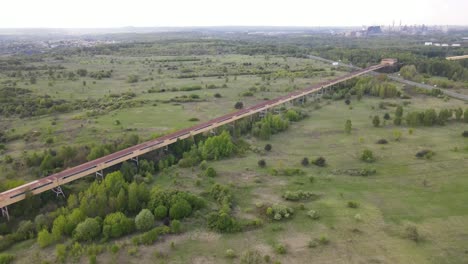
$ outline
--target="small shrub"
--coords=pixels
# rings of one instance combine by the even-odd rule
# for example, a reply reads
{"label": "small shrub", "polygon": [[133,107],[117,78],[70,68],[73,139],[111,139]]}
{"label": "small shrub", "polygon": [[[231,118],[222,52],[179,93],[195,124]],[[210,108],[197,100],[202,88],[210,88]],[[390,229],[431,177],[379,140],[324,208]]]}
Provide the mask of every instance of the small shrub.
{"label": "small shrub", "polygon": [[217,98],[221,98],[223,96],[219,93],[217,93],[213,95],[215,96],[213,97]]}
{"label": "small shrub", "polygon": [[50,144],[49,145],[54,143],[54,139],[52,138],[47,138],[46,140],[46,144]]}
{"label": "small shrub", "polygon": [[345,102],[346,105],[350,105],[351,101],[348,99],[346,99]]}
{"label": "small shrub", "polygon": [[275,247],[275,252],[279,254],[283,255],[287,253],[287,250],[285,246],[281,244],[277,244]]}
{"label": "small shrub", "polygon": [[306,157],[304,157],[301,162],[302,165],[304,166],[308,166],[309,164],[310,163],[308,158]]}
{"label": "small shrub", "polygon": [[117,244],[113,244],[110,249],[110,251],[114,254],[116,254],[120,249],[120,248]]}
{"label": "small shrub", "polygon": [[416,226],[414,226],[410,225],[412,226],[407,226],[405,230],[407,238],[414,241],[415,242],[419,242],[421,239],[419,232]]}
{"label": "small shrub", "polygon": [[385,113],[384,115],[384,119],[386,120],[390,120],[390,118],[391,118],[389,113]]}
{"label": "small shrub", "polygon": [[213,178],[217,176],[217,173],[213,167],[208,167],[205,171],[205,175],[209,177]]}
{"label": "small shrub", "polygon": [[313,183],[315,181],[315,177],[311,176],[308,177],[310,183]]}
{"label": "small shrub", "polygon": [[315,248],[319,245],[318,244],[316,239],[313,239],[308,242],[308,247],[311,248]]}
{"label": "small shrub", "polygon": [[0,256],[0,264],[8,264],[12,262],[15,258],[15,256],[11,254],[5,253],[1,253]]}
{"label": "small shrub", "polygon": [[244,106],[245,105],[241,102],[236,102],[234,106],[235,109],[242,109]]}
{"label": "small shrub", "polygon": [[309,210],[307,214],[311,219],[316,220],[320,219],[320,216],[318,212],[314,210]]}
{"label": "small shrub", "polygon": [[388,144],[388,141],[385,139],[379,139],[377,142],[377,144]]}
{"label": "small shrub", "polygon": [[236,257],[235,251],[232,249],[227,249],[225,253],[225,255],[227,258],[231,258],[231,259]]}
{"label": "small shrub", "polygon": [[323,157],[318,157],[313,163],[317,166],[322,167],[326,166],[326,159]]}
{"label": "small shrub", "polygon": [[266,161],[263,159],[262,159],[258,161],[258,166],[262,168],[264,168],[266,165]]}
{"label": "small shrub", "polygon": [[195,117],[191,118],[190,117],[189,121],[194,122],[195,121],[199,121],[199,119]]}
{"label": "small shrub", "polygon": [[418,158],[423,158],[430,159],[435,153],[430,150],[425,149],[425,150],[418,151],[415,156]]}
{"label": "small shrub", "polygon": [[329,241],[328,237],[324,236],[322,236],[318,239],[320,240],[318,240],[321,245],[328,245],[330,243],[330,239]]}
{"label": "small shrub", "polygon": [[[272,149],[272,145],[270,144],[266,144],[264,148],[266,152],[267,151],[271,151]],[[468,131],[464,131],[467,132],[468,134]]]}
{"label": "small shrub", "polygon": [[357,202],[353,201],[348,201],[347,206],[350,208],[354,208],[354,209],[359,207],[359,204]]}
{"label": "small shrub", "polygon": [[365,149],[362,154],[360,158],[362,161],[370,163],[375,161],[375,159],[372,151],[368,149]]}
{"label": "small shrub", "polygon": [[466,131],[462,132],[462,136],[464,137],[468,137],[468,130],[464,130]]}
{"label": "small shrub", "polygon": [[200,164],[199,166],[201,168],[199,169],[206,170],[208,166],[208,164],[206,160],[203,160]]}
{"label": "small shrub", "polygon": [[171,223],[171,232],[176,234],[181,232],[181,222],[178,220],[173,220]]}
{"label": "small shrub", "polygon": [[258,264],[262,262],[262,258],[259,252],[258,251],[254,251],[250,250],[245,252],[244,252],[241,257],[240,262],[242,264]]}

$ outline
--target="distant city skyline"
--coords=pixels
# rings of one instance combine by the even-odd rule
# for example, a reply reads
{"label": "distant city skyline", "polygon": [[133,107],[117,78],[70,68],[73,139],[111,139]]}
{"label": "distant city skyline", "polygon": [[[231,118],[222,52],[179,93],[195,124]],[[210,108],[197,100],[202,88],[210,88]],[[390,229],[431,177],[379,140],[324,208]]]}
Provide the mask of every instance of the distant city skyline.
{"label": "distant city skyline", "polygon": [[138,27],[229,26],[301,26],[305,27],[330,26],[392,25],[399,26],[400,22],[404,25],[424,24],[429,25],[468,25],[468,0],[417,0],[413,1],[403,0],[396,0],[387,2],[367,0],[344,1],[336,0],[330,0],[318,2],[303,0],[276,1],[256,0],[238,0],[234,1],[210,0],[168,0],[164,1],[156,0],[134,0],[130,1],[114,0],[40,0],[15,0],[2,3],[2,16],[0,16],[0,28],[109,28],[133,26]]}

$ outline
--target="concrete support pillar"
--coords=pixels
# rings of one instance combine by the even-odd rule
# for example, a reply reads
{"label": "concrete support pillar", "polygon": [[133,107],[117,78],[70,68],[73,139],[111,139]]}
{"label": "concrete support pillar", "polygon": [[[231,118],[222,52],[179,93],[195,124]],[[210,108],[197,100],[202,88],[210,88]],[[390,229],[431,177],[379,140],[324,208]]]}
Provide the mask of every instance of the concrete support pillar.
{"label": "concrete support pillar", "polygon": [[62,186],[58,186],[56,187],[51,189],[57,196],[58,198],[61,194],[64,198],[65,197],[64,193],[61,187]]}
{"label": "concrete support pillar", "polygon": [[138,167],[139,164],[139,161],[138,156],[130,159],[132,160],[130,161],[134,161]]}
{"label": "concrete support pillar", "polygon": [[99,171],[98,170],[95,174],[95,176],[98,181],[99,182],[101,182],[105,179],[104,178],[103,170]]}
{"label": "concrete support pillar", "polygon": [[2,217],[6,217],[8,222],[10,219],[8,209],[8,207],[6,206],[1,208],[2,216]]}

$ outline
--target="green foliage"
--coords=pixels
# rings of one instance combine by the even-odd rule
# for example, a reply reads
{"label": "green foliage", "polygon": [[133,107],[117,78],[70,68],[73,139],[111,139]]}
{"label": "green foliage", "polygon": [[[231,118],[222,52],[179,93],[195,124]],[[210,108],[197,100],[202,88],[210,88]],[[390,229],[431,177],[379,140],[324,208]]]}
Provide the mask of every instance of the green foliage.
{"label": "green foliage", "polygon": [[208,167],[205,171],[205,175],[208,177],[209,177],[213,178],[217,176],[217,174],[216,170],[212,167]]}
{"label": "green foliage", "polygon": [[208,226],[209,228],[215,230],[219,232],[226,233],[238,232],[241,228],[239,223],[231,216],[228,213],[221,211],[218,213],[214,212],[208,215],[208,220],[207,218]]}
{"label": "green foliage", "polygon": [[163,205],[159,205],[155,210],[154,213],[155,219],[160,220],[164,219],[167,216],[168,212],[167,208]]}
{"label": "green foliage", "polygon": [[293,215],[294,211],[293,209],[284,205],[280,204],[274,204],[271,208],[271,214],[268,215],[272,218],[272,219],[278,221],[284,219],[290,218]]}
{"label": "green foliage", "polygon": [[314,164],[317,166],[321,167],[325,167],[326,165],[326,160],[325,158],[320,156],[321,157],[319,157],[316,159],[315,160],[313,163]]}
{"label": "green foliage", "polygon": [[50,245],[55,242],[54,236],[46,229],[44,229],[39,232],[38,231],[37,242],[41,248],[44,248]]}
{"label": "green foliage", "polygon": [[308,215],[311,219],[316,220],[320,219],[320,215],[317,211],[313,210],[311,210],[307,212],[307,217]]}
{"label": "green foliage", "polygon": [[211,137],[207,139],[204,143],[200,144],[199,148],[201,155],[202,159],[207,160],[217,160],[224,157],[228,157],[235,152],[235,146],[232,142],[230,134],[226,131],[223,131],[220,135]]}
{"label": "green foliage", "polygon": [[279,254],[283,255],[287,253],[287,251],[286,247],[282,244],[279,244],[275,245],[275,251],[278,255]]}
{"label": "green foliage", "polygon": [[272,149],[272,145],[270,144],[266,144],[264,148],[266,152],[267,151],[271,151]]}
{"label": "green foliage", "polygon": [[373,118],[372,122],[374,126],[374,127],[378,127],[380,124],[380,119],[378,115],[377,115]]}
{"label": "green foliage", "polygon": [[262,159],[258,161],[258,166],[262,168],[264,168],[266,165],[266,161],[263,159]]}
{"label": "green foliage", "polygon": [[345,127],[344,130],[346,134],[350,134],[352,129],[352,125],[351,120],[347,120],[345,123]]}
{"label": "green foliage", "polygon": [[15,259],[15,255],[6,253],[1,253],[0,256],[0,264],[6,264],[13,263],[11,262]]}
{"label": "green foliage", "polygon": [[150,210],[146,209],[142,209],[139,214],[135,217],[135,223],[136,229],[142,231],[146,231],[152,228],[154,224],[154,217]]}
{"label": "green foliage", "polygon": [[236,102],[234,106],[235,109],[242,109],[244,106],[245,105],[241,102]]}
{"label": "green foliage", "polygon": [[380,144],[388,144],[388,141],[385,139],[380,139],[375,143]]}
{"label": "green foliage", "polygon": [[231,259],[235,258],[236,256],[236,254],[234,250],[232,249],[227,249],[225,253],[225,257]]}
{"label": "green foliage", "polygon": [[260,138],[260,139],[267,140],[271,137],[271,135],[284,131],[289,127],[289,121],[287,120],[282,119],[281,117],[277,115],[273,115],[269,112],[263,119],[257,122],[253,125],[252,132],[253,135]]}
{"label": "green foliage", "polygon": [[362,161],[370,163],[375,161],[376,160],[374,156],[372,151],[368,149],[365,149],[362,153],[360,157],[360,158]]}
{"label": "green foliage", "polygon": [[348,200],[347,205],[349,208],[354,208],[354,209],[359,207],[359,203],[354,201],[349,201]]}
{"label": "green foliage", "polygon": [[188,216],[192,213],[192,208],[190,204],[184,199],[183,198],[179,198],[170,208],[169,211],[169,215],[171,218],[172,219],[180,219],[184,218]]}
{"label": "green foliage", "polygon": [[172,233],[176,234],[180,233],[182,228],[181,226],[181,222],[178,220],[172,220],[171,223],[171,228],[170,228]]}
{"label": "green foliage", "polygon": [[126,217],[123,213],[119,212],[115,212],[117,213],[112,213],[106,216],[103,222],[103,234],[105,238],[117,238],[122,236],[128,234],[134,230],[134,223],[132,219]]}
{"label": "green foliage", "polygon": [[241,257],[240,259],[240,263],[243,264],[258,264],[262,263],[262,259],[261,254],[257,251],[247,250],[249,251],[244,252]]}
{"label": "green foliage", "polygon": [[135,83],[139,81],[139,76],[137,75],[129,75],[127,79],[127,82],[130,83]]}
{"label": "green foliage", "polygon": [[292,109],[289,109],[285,114],[286,117],[289,121],[294,122],[300,121],[302,118],[300,114],[296,111]]}
{"label": "green foliage", "polygon": [[406,236],[409,239],[415,242],[419,242],[421,241],[421,237],[418,230],[416,226],[410,225],[411,226],[407,226],[405,230]]}
{"label": "green foliage", "polygon": [[67,249],[66,245],[62,244],[57,244],[56,247],[55,254],[56,252],[57,261],[61,263],[64,263],[66,259],[67,253]]}
{"label": "green foliage", "polygon": [[428,159],[432,158],[433,154],[434,155],[436,154],[432,151],[427,149],[423,149],[425,150],[418,151],[415,156],[418,158],[424,158]]}
{"label": "green foliage", "polygon": [[299,190],[297,191],[287,191],[281,196],[286,200],[292,201],[307,200],[315,200],[319,198],[320,196],[311,192]]}
{"label": "green foliage", "polygon": [[134,244],[139,245],[143,244],[146,245],[150,245],[154,243],[160,236],[167,234],[170,232],[170,228],[166,226],[161,226],[152,229],[140,235],[133,238],[132,240]]}
{"label": "green foliage", "polygon": [[97,238],[98,238],[101,233],[101,227],[100,223],[97,219],[91,218],[87,218],[87,219],[77,225],[77,226],[73,233],[73,238],[78,241],[91,241]]}

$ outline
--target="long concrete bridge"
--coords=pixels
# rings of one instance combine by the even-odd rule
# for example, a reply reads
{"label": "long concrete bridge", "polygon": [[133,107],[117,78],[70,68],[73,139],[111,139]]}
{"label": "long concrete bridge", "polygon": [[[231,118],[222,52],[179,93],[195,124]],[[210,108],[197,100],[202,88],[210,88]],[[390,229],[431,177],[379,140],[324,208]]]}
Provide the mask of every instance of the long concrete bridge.
{"label": "long concrete bridge", "polygon": [[320,93],[325,89],[332,86],[353,78],[382,68],[394,64],[396,60],[392,59],[383,59],[380,64],[356,71],[335,79],[317,84],[299,91],[296,91],[281,97],[263,102],[247,108],[231,113],[227,114],[203,123],[136,145],[105,156],[62,171],[43,178],[39,179],[0,193],[0,207],[3,216],[9,219],[8,206],[23,200],[29,195],[37,195],[50,189],[58,195],[64,195],[60,186],[92,174],[96,174],[96,177],[104,177],[103,170],[110,167],[128,160],[133,160],[138,161],[138,157],[146,153],[159,149],[163,149],[179,140],[185,139],[214,129],[237,120],[256,114],[297,99],[303,99],[307,96]]}

